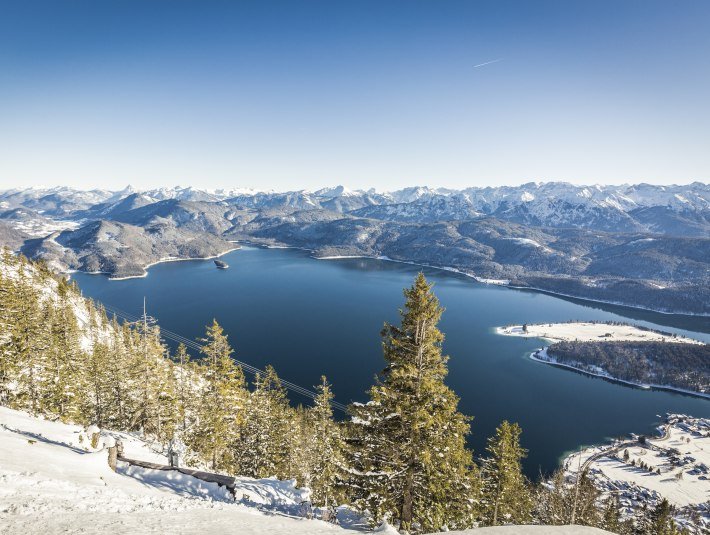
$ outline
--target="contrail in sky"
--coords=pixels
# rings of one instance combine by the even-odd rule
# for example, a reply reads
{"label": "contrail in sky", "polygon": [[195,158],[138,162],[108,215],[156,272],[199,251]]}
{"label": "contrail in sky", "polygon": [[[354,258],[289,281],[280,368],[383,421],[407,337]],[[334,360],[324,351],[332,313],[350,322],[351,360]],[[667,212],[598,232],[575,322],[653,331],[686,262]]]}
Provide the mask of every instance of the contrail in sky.
{"label": "contrail in sky", "polygon": [[497,59],[493,60],[478,64],[473,66],[473,68],[477,68],[481,67],[495,63],[502,61],[502,58]]}

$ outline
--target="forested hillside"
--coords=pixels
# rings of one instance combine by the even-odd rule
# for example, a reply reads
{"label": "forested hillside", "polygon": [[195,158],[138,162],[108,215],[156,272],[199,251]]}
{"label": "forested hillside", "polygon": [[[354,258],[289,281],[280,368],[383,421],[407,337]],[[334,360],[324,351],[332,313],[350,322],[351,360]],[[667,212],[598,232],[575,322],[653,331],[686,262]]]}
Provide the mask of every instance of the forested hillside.
{"label": "forested hillside", "polygon": [[569,341],[554,344],[547,349],[547,354],[558,362],[593,371],[602,370],[612,377],[640,384],[664,385],[701,393],[710,393],[710,347],[706,344],[695,344],[664,342],[631,342],[625,341],[601,342],[585,342]]}
{"label": "forested hillside", "polygon": [[333,418],[331,389],[324,377],[311,407],[292,406],[274,369],[269,367],[248,383],[217,320],[206,328],[199,355],[190,355],[183,345],[172,355],[161,339],[160,328],[146,317],[136,323],[121,323],[107,316],[101,306],[81,297],[75,285],[53,275],[46,267],[4,251],[0,271],[0,404],[52,419],[142,434],[160,443],[181,442],[186,446],[186,463],[229,474],[297,480],[297,485],[311,487],[314,505],[347,503],[369,517],[373,524],[385,519],[410,532],[432,532],[447,528],[508,524],[581,524],[603,527],[618,533],[672,533],[672,514],[653,510],[622,520],[619,503],[603,500],[584,475],[572,480],[561,471],[536,485],[522,474],[521,459],[527,454],[521,443],[522,429],[515,423],[503,422],[476,461],[466,442],[472,420],[458,411],[458,397],[445,384],[448,357],[441,352],[444,335],[436,328],[443,310],[422,274],[407,291],[400,325],[386,324],[382,334],[386,365],[368,394],[368,402],[350,406],[350,418],[340,423]]}
{"label": "forested hillside", "polygon": [[163,442],[176,438],[187,445],[189,460],[218,470],[256,477],[294,478],[317,489],[316,496],[332,494],[333,478],[321,464],[338,462],[332,443],[338,438],[329,403],[332,396],[326,380],[318,387],[320,394],[312,408],[291,408],[275,371],[271,367],[253,380],[250,390],[241,369],[230,357],[232,351],[221,328],[216,322],[206,329],[202,358],[193,361],[183,346],[172,356],[161,340],[159,327],[151,321],[121,324],[114,318],[108,318],[101,306],[80,297],[78,289],[61,278],[55,278],[46,268],[4,252],[0,280],[0,315],[3,323],[0,344],[0,403],[57,419],[113,429],[139,432]]}

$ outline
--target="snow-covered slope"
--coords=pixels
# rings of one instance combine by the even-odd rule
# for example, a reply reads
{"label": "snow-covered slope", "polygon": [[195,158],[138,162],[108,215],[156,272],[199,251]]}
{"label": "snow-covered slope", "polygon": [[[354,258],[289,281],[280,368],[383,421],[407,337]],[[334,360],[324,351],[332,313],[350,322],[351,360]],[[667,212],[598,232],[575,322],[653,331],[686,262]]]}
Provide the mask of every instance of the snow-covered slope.
{"label": "snow-covered slope", "polygon": [[[341,528],[316,520],[299,519],[294,513],[308,493],[294,487],[291,481],[239,479],[237,486],[237,504],[227,491],[217,486],[177,472],[141,469],[120,462],[117,473],[110,470],[102,440],[96,449],[90,447],[90,439],[82,427],[44,420],[0,406],[0,533],[109,533],[170,533],[226,532],[278,534],[300,535],[343,532]],[[166,464],[166,458],[152,449],[150,444],[128,434],[103,431],[102,437],[111,435],[123,439],[126,457]],[[242,500],[244,493],[249,494],[249,502]]]}
{"label": "snow-covered slope", "polygon": [[[27,280],[39,293],[41,301],[48,300],[55,303],[60,303],[59,282],[55,279],[39,273],[36,267],[31,263],[22,263],[15,261],[9,263],[3,262],[0,258],[0,275],[12,280],[19,280],[21,272]],[[80,330],[80,346],[85,350],[91,349],[93,342],[87,328],[89,326],[92,312],[89,306],[89,302],[79,293],[70,292],[67,297],[69,305],[76,318],[77,324]],[[97,327],[98,331],[94,333],[97,341],[106,341],[110,333]],[[100,318],[97,312],[93,311],[95,323],[100,324]]]}

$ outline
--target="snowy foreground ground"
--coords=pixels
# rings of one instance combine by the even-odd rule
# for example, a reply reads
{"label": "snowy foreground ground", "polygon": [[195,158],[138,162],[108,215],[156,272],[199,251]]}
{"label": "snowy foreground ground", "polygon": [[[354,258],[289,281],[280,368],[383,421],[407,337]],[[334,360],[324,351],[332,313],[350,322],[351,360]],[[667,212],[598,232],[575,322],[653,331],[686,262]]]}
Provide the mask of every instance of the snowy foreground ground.
{"label": "snowy foreground ground", "polygon": [[657,332],[641,329],[632,325],[613,325],[604,323],[582,322],[566,322],[568,323],[529,324],[525,332],[522,325],[516,325],[496,328],[496,332],[501,335],[544,339],[553,343],[563,341],[578,341],[582,342],[593,341],[668,341],[684,343],[702,344],[702,342],[682,336],[672,337]]}
{"label": "snowy foreground ground", "polygon": [[645,503],[652,505],[664,497],[679,509],[679,519],[681,523],[694,510],[700,517],[698,528],[710,530],[710,419],[693,418],[680,415],[669,415],[667,424],[661,427],[661,436],[657,438],[648,438],[643,442],[636,440],[622,441],[602,447],[588,448],[567,458],[564,464],[568,471],[574,473],[581,468],[588,467],[590,475],[599,489],[606,494],[615,493],[619,495],[622,506],[630,509]]}
{"label": "snowy foreground ground", "polygon": [[[256,480],[242,477],[237,484],[236,503],[230,494],[217,486],[176,472],[143,469],[120,464],[116,473],[107,465],[107,453],[102,443],[91,449],[90,439],[81,427],[42,420],[0,406],[0,531],[3,535],[18,534],[93,533],[162,534],[214,533],[312,535],[362,532],[368,529],[348,510],[341,511],[343,527],[316,520],[309,520],[299,517],[300,502],[308,496],[307,491],[295,488],[292,482],[270,479]],[[606,533],[597,529],[576,527],[512,527],[484,528],[471,533],[503,535],[590,535]],[[152,449],[150,444],[126,434],[111,432],[124,441],[126,457],[165,464],[166,458]],[[397,534],[392,527],[384,526],[374,531],[386,534]]]}
{"label": "snowy foreground ground", "polygon": [[[142,469],[121,464],[116,474],[107,465],[107,452],[102,449],[93,450],[81,427],[50,422],[30,417],[24,413],[0,407],[0,533],[17,533],[115,532],[124,533],[194,533],[219,529],[246,534],[261,533],[317,534],[343,532],[341,528],[320,521],[299,519],[294,511],[308,495],[290,482],[244,478],[237,486],[237,496],[240,500],[246,492],[249,496],[249,505],[236,503],[229,493],[217,486],[176,472]],[[166,464],[166,458],[152,451],[149,444],[121,433],[112,433],[124,440],[126,457]]]}

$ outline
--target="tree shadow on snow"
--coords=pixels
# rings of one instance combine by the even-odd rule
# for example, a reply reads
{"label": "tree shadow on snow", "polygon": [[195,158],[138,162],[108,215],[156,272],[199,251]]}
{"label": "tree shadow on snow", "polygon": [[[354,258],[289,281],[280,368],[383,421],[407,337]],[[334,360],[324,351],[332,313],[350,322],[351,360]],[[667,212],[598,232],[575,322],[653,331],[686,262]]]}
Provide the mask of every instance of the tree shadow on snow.
{"label": "tree shadow on snow", "polygon": [[51,445],[64,447],[75,453],[81,454],[94,453],[76,447],[64,442],[54,440],[46,437],[38,433],[35,433],[12,428],[0,423],[1,427],[8,431],[28,438],[28,440],[33,440]]}
{"label": "tree shadow on snow", "polygon": [[212,500],[222,502],[233,502],[230,492],[216,483],[206,482],[175,470],[165,470],[149,469],[132,466],[124,462],[120,462],[117,467],[116,473],[133,478],[146,486],[161,490],[165,490],[180,496]]}

